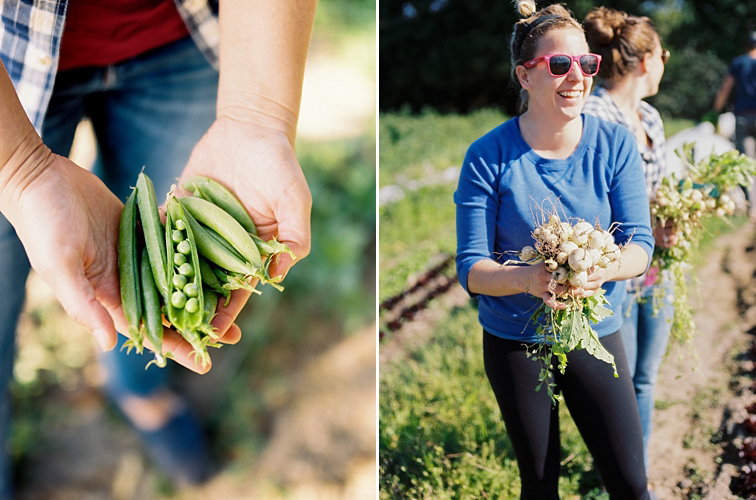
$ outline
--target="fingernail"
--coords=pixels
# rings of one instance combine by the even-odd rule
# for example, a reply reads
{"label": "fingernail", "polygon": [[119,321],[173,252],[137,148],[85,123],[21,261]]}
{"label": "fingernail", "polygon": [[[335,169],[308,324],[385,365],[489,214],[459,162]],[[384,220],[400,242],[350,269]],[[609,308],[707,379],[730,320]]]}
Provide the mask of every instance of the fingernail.
{"label": "fingernail", "polygon": [[112,349],[112,347],[110,344],[110,339],[105,331],[100,329],[96,329],[93,333],[98,343],[103,351],[108,351]]}

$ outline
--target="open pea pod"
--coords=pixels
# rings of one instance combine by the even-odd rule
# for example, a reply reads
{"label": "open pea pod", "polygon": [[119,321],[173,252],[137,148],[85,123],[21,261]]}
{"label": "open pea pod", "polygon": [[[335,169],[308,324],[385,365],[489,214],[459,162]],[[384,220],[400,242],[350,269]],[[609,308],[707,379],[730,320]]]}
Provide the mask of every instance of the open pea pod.
{"label": "open pea pod", "polygon": [[210,361],[206,348],[210,338],[201,334],[204,312],[204,300],[199,258],[193,232],[187,221],[182,207],[174,197],[169,197],[166,206],[166,249],[169,295],[165,307],[168,320],[194,348],[194,353],[204,365]]}

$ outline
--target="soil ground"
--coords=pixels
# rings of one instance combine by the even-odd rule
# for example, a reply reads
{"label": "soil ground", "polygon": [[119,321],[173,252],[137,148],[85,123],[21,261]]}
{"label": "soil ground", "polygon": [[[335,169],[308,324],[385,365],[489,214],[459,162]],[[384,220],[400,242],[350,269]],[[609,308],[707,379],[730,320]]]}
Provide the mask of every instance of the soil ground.
{"label": "soil ground", "polygon": [[730,487],[743,464],[737,452],[745,434],[741,423],[749,416],[745,408],[756,400],[753,389],[753,356],[750,349],[754,339],[752,332],[756,322],[753,296],[756,286],[753,281],[756,258],[754,248],[756,232],[753,225],[746,224],[734,232],[720,236],[696,274],[701,283],[700,296],[692,297],[697,329],[693,349],[674,348],[661,367],[655,396],[656,404],[653,432],[650,443],[650,483],[660,499],[699,498],[721,499],[739,498],[731,494]]}

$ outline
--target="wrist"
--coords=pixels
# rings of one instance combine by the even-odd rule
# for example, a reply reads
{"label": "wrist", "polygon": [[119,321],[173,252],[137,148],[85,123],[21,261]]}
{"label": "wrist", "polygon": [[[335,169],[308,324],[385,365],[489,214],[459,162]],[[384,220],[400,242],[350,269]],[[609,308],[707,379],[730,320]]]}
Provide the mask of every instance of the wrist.
{"label": "wrist", "polygon": [[10,151],[0,164],[0,210],[10,221],[14,207],[18,206],[20,198],[39,177],[51,163],[54,156],[32,127],[17,143]]}
{"label": "wrist", "polygon": [[251,92],[237,91],[239,92],[223,92],[219,94],[217,109],[217,120],[227,119],[251,125],[258,128],[262,134],[284,134],[293,147],[295,142],[298,117],[298,111],[292,110],[273,100]]}

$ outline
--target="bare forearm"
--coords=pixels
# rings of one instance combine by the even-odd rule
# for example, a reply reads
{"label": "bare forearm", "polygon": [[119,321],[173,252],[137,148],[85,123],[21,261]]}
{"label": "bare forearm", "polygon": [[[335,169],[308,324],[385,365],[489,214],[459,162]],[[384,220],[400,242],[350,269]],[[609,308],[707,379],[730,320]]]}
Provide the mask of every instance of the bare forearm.
{"label": "bare forearm", "polygon": [[734,80],[732,76],[728,74],[718,92],[715,101],[714,106],[715,110],[719,112],[723,109],[728,98],[734,83]]}
{"label": "bare forearm", "polygon": [[623,250],[620,258],[611,265],[608,273],[610,277],[608,281],[622,281],[636,277],[643,273],[647,267],[649,258],[645,250],[640,246],[636,244],[630,243]]}
{"label": "bare forearm", "polygon": [[527,275],[528,267],[522,266],[504,266],[490,259],[479,261],[473,265],[468,274],[468,287],[471,293],[494,296],[506,296],[526,292],[528,287],[528,277]]}
{"label": "bare forearm", "polygon": [[225,116],[246,121],[253,121],[286,134],[293,145],[295,137],[300,105],[305,63],[311,36],[317,0],[222,0],[220,7],[221,46],[220,51],[220,80],[218,100],[218,116]]}
{"label": "bare forearm", "polygon": [[45,146],[29,120],[19,100],[14,87],[1,61],[0,64],[0,211],[9,216],[10,211],[21,192],[38,174],[49,155],[49,151]]}

